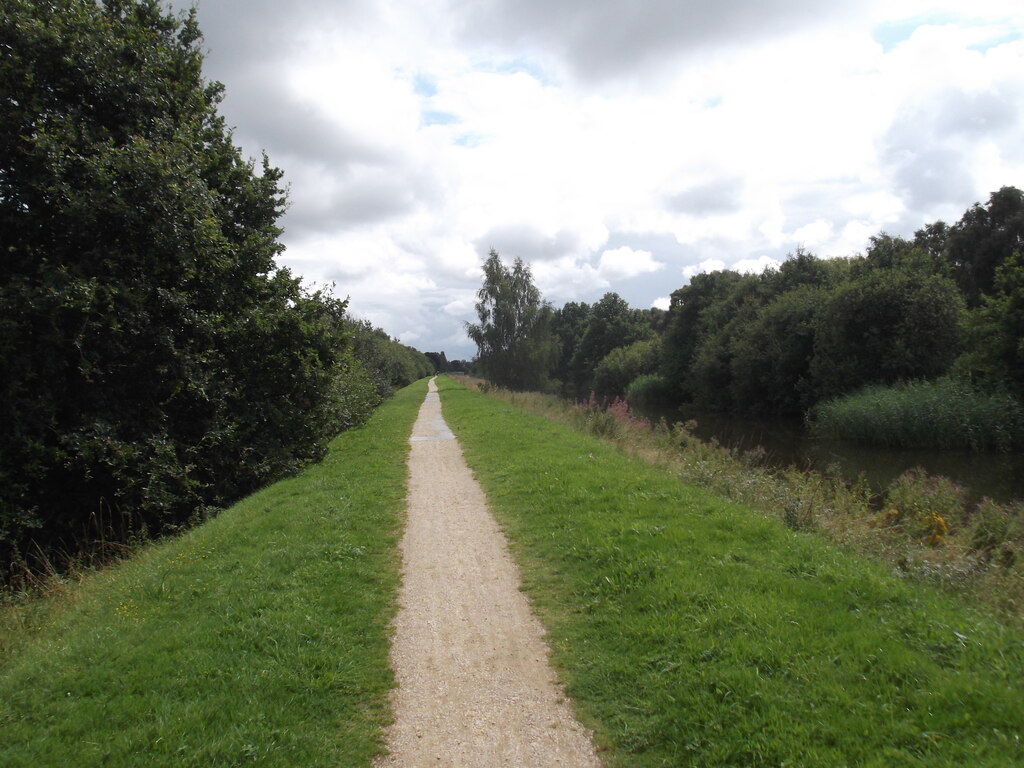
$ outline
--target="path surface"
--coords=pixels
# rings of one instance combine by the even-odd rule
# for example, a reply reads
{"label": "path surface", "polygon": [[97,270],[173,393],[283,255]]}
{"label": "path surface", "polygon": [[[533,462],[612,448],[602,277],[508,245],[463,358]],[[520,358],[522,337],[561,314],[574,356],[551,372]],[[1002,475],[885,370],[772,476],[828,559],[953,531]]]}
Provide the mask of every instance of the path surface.
{"label": "path surface", "polygon": [[407,526],[401,545],[403,561],[402,582],[391,655],[398,683],[393,700],[395,722],[388,732],[389,756],[377,762],[378,768],[521,766],[527,768],[558,766],[596,768],[600,765],[587,733],[575,719],[551,669],[541,627],[519,588],[519,576],[503,535],[487,508],[485,496],[465,463],[460,447],[444,421],[433,379],[413,430],[411,444]]}

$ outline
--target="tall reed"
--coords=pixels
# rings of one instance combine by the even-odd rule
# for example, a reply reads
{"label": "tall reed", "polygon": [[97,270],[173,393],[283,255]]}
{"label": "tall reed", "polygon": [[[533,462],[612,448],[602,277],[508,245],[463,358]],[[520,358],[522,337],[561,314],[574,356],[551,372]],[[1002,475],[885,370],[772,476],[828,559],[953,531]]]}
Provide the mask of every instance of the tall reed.
{"label": "tall reed", "polygon": [[1011,395],[987,393],[977,390],[967,382],[950,377],[944,377],[930,381],[916,381],[890,386],[871,386],[852,394],[831,400],[815,408],[810,415],[808,423],[812,433],[821,437],[848,439],[877,445],[1007,452],[1024,447],[1024,405]]}

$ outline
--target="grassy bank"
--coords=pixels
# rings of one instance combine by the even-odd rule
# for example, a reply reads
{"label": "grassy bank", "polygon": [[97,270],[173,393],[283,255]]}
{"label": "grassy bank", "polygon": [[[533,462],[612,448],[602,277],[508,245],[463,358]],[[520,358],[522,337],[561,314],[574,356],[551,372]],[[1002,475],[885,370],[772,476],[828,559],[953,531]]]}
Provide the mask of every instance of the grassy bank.
{"label": "grassy bank", "polygon": [[[1003,619],[1024,629],[1024,503],[998,504],[984,498],[980,503],[968,503],[966,492],[947,479],[914,469],[897,478],[882,494],[873,493],[866,482],[845,483],[838,473],[816,473],[795,468],[779,469],[769,465],[760,449],[737,451],[693,437],[687,424],[653,426],[632,416],[627,403],[616,401],[606,408],[588,404],[573,404],[554,396],[489,388],[489,394],[523,409],[611,442],[630,454],[669,471],[683,481],[772,515],[793,529],[813,531],[899,571],[904,577],[941,587],[957,599],[998,612]],[[472,387],[485,386],[478,380],[463,378]]]}
{"label": "grassy bank", "polygon": [[965,382],[947,377],[935,380],[911,382],[893,386],[872,386],[855,393],[823,403],[813,410],[809,422],[810,431],[817,436],[854,440],[870,444],[905,447],[928,447],[977,451],[1010,451],[1024,447],[1024,406],[1012,396],[979,392]]}
{"label": "grassy bank", "polygon": [[595,729],[609,766],[736,765],[1004,766],[1024,763],[1024,687],[1024,639],[1019,631],[983,613],[956,604],[943,592],[898,578],[888,567],[839,549],[814,533],[793,531],[780,521],[680,482],[675,475],[568,427],[442,380],[442,400],[446,416],[510,536],[524,570],[525,585],[548,628],[555,658],[586,722]]}
{"label": "grassy bank", "polygon": [[6,608],[0,675],[0,766],[74,766],[365,766],[380,747],[380,727],[387,717],[386,695],[392,680],[388,664],[388,631],[397,583],[396,537],[404,502],[408,434],[426,389],[423,381],[404,389],[381,407],[366,426],[338,437],[324,462],[252,496],[180,538],[155,546],[53,598]]}

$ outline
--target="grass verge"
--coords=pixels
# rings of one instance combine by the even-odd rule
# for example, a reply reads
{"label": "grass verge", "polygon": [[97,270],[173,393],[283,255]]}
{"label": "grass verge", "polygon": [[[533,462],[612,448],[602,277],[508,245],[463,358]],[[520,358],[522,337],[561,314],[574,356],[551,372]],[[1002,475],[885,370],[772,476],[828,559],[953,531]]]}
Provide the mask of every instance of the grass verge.
{"label": "grass verge", "polygon": [[426,389],[424,380],[405,389],[379,408],[368,424],[337,437],[323,462],[249,497],[212,520],[174,540],[152,546],[60,596],[60,606],[27,604],[7,608],[0,674],[0,766],[53,766],[366,766],[381,747],[379,730],[388,718],[387,694],[393,681],[388,659],[389,628],[398,581],[396,543],[405,497],[407,438]]}
{"label": "grass verge", "polygon": [[994,610],[1005,620],[1024,630],[1024,502],[999,504],[987,499],[970,505],[964,491],[946,478],[911,469],[898,478],[880,496],[873,493],[866,482],[845,483],[839,472],[819,473],[796,468],[778,469],[765,462],[763,450],[737,451],[694,437],[688,424],[652,425],[633,416],[626,401],[617,400],[606,407],[593,402],[573,404],[551,395],[507,391],[468,376],[457,380],[515,406],[615,444],[628,453],[667,470],[685,482],[774,516],[793,529],[818,532],[847,548],[888,564],[906,578],[941,587],[959,600]]}
{"label": "grass verge", "polygon": [[999,766],[1024,764],[1024,638],[1018,630],[984,613],[960,606],[940,591],[896,577],[888,567],[834,547],[817,534],[790,530],[782,522],[681,482],[673,473],[632,457],[611,444],[441,379],[444,413],[510,538],[523,569],[525,586],[547,627],[555,660],[585,722],[594,729],[609,766],[732,765]]}

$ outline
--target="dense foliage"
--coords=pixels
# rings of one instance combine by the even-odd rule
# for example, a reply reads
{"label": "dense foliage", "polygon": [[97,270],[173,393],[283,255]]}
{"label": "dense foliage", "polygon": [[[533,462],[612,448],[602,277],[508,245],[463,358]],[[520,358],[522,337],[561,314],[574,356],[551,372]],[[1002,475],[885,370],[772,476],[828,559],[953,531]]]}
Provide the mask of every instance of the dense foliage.
{"label": "dense foliage", "polygon": [[[277,221],[285,203],[278,169],[243,159],[217,110],[221,88],[202,79],[201,37],[194,15],[168,16],[156,0],[107,0],[103,2],[7,0],[0,29],[0,228],[3,235],[0,292],[0,558],[5,566],[60,550],[74,552],[81,540],[171,529],[323,454],[330,436],[364,419],[385,392],[373,362],[365,367],[357,357],[362,350],[386,347],[363,339],[369,332],[346,317],[345,302],[308,290],[274,261],[281,249]],[[383,374],[389,384],[402,383],[433,368],[424,360]]]}
{"label": "dense foliage", "polygon": [[[952,227],[940,221],[923,226],[911,241],[882,233],[872,238],[863,256],[822,260],[800,249],[779,267],[754,276],[727,270],[698,274],[671,295],[670,311],[631,309],[618,294],[609,293],[593,306],[572,301],[554,312],[551,325],[558,351],[548,370],[531,372],[534,379],[575,400],[587,400],[592,392],[609,402],[619,397],[692,404],[703,409],[766,416],[801,417],[816,404],[873,387],[871,398],[879,397],[879,387],[894,387],[894,399],[922,396],[927,388],[900,388],[906,383],[954,375],[965,382],[960,390],[977,394],[976,408],[986,409],[988,393],[1024,396],[1024,203],[1022,191],[1007,186],[992,194],[986,205],[974,205]],[[974,441],[977,445],[1018,444],[1021,436],[995,441]],[[521,381],[498,381],[512,388],[526,380],[526,373],[518,372]]]}

